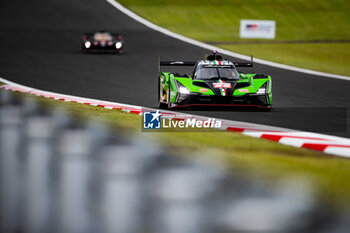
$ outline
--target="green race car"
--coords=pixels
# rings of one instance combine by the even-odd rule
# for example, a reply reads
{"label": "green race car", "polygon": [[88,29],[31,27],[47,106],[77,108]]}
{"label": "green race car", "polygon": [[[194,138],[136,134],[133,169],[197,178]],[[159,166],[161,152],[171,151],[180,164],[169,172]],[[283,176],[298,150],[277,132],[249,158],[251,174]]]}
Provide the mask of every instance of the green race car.
{"label": "green race car", "polygon": [[[253,67],[253,62],[234,62],[224,59],[213,50],[213,54],[208,56],[206,59],[195,62],[169,61],[159,61],[159,78],[158,93],[159,107],[171,109],[177,107],[208,106],[219,106],[223,107],[240,106],[251,106],[270,111],[272,104],[272,81],[270,76],[261,74],[237,72],[236,67]],[[177,73],[167,72],[160,72],[160,66],[194,66],[192,75],[181,75]]]}

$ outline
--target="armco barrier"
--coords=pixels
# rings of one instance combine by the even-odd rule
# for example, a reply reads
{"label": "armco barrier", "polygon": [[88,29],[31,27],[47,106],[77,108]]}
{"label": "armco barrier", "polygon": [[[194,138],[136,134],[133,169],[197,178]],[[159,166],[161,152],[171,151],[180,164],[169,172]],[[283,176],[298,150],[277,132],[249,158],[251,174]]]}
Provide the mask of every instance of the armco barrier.
{"label": "armco barrier", "polygon": [[350,228],[345,212],[333,211],[319,204],[310,185],[292,180],[286,180],[273,186],[244,178],[237,173],[229,173],[215,162],[202,158],[191,160],[169,154],[166,148],[162,148],[154,142],[141,138],[140,134],[128,138],[121,133],[111,131],[105,126],[95,122],[82,123],[77,121],[64,111],[43,109],[33,98],[20,99],[9,92],[0,88],[0,233],[44,233],[48,232],[59,233],[137,233],[141,232],[178,233],[235,232],[335,232],[345,232]]}

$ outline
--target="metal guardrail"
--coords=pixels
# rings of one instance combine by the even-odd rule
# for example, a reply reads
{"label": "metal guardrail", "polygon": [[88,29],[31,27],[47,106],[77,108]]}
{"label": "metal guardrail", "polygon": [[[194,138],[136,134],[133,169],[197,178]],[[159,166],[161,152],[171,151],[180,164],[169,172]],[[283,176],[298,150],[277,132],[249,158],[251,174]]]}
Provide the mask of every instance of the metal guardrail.
{"label": "metal guardrail", "polygon": [[167,150],[154,143],[138,137],[126,137],[121,133],[112,132],[104,126],[95,122],[84,123],[77,121],[67,113],[61,110],[46,110],[31,98],[18,98],[9,92],[0,89],[0,228],[2,233],[13,233],[17,232],[40,233],[50,232],[59,233],[137,233],[142,232],[175,233],[238,232],[281,232],[345,232],[350,228],[345,214],[331,211],[320,206],[308,186],[289,181],[274,187],[264,185],[256,181],[245,179],[236,174],[228,173],[221,167],[204,159],[192,160],[170,155]]}

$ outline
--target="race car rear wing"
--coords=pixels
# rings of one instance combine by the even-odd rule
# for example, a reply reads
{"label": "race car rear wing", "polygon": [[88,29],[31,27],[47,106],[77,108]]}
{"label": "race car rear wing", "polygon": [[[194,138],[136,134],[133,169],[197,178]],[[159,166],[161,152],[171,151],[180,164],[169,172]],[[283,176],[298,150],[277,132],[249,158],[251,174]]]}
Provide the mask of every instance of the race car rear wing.
{"label": "race car rear wing", "polygon": [[160,71],[160,67],[163,66],[195,66],[196,62],[188,61],[160,61],[160,57],[158,55],[158,74]]}
{"label": "race car rear wing", "polygon": [[235,62],[234,60],[233,64],[237,67],[251,67],[253,70],[253,64],[254,66],[253,60],[253,56],[251,56],[251,61],[249,62]]}
{"label": "race car rear wing", "polygon": [[182,61],[160,61],[160,66],[193,66],[197,63],[196,62]]}
{"label": "race car rear wing", "polygon": [[237,67],[253,67],[253,62],[233,62],[233,64]]}
{"label": "race car rear wing", "polygon": [[[197,63],[196,62],[190,61],[160,61],[160,59],[158,56],[158,71],[160,71],[160,66],[193,66]],[[233,61],[233,64],[237,67],[251,67],[253,71],[254,70],[253,65],[253,56],[251,56],[251,61],[249,62],[237,62]]]}

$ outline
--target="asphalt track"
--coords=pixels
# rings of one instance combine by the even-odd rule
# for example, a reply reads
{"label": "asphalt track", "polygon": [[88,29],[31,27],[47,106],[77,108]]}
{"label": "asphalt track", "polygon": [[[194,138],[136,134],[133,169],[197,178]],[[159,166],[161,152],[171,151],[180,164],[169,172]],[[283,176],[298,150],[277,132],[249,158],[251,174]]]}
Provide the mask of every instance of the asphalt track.
{"label": "asphalt track", "polygon": [[[40,89],[66,94],[131,104],[153,107],[157,105],[157,56],[165,60],[197,60],[210,51],[182,42],[150,29],[135,21],[117,10],[104,0],[91,0],[87,1],[79,0],[33,0],[29,1],[19,0],[0,0],[0,77],[25,85]],[[340,80],[322,77],[256,64],[254,69],[258,73],[270,74],[273,79],[273,101],[274,109],[270,112],[258,112],[252,109],[216,109],[186,110],[186,112],[218,118],[256,123],[341,136],[350,137],[349,117],[350,95],[350,81]],[[102,29],[121,33],[125,39],[125,53],[121,55],[97,54],[80,54],[80,40],[83,33]]]}

